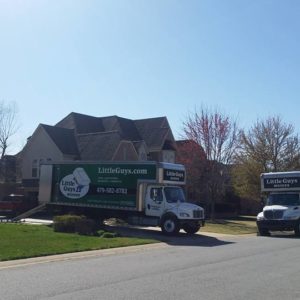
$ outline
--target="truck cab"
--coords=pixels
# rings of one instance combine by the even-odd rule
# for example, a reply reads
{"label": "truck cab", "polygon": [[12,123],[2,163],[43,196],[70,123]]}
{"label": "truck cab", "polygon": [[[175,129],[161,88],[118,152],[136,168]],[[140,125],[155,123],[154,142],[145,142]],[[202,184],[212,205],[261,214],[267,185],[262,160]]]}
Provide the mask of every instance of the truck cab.
{"label": "truck cab", "polygon": [[300,236],[300,172],[278,172],[276,173],[265,173],[261,175],[262,192],[263,191],[267,193],[267,197],[262,211],[257,216],[257,224],[259,235],[269,235],[271,231],[294,231],[297,236]]}
{"label": "truck cab", "polygon": [[166,234],[176,234],[181,228],[185,231],[190,234],[196,233],[204,223],[204,210],[200,207],[194,204],[186,202],[185,195],[183,189],[179,186],[148,185],[145,200],[145,215],[149,217],[158,217],[162,231]]}

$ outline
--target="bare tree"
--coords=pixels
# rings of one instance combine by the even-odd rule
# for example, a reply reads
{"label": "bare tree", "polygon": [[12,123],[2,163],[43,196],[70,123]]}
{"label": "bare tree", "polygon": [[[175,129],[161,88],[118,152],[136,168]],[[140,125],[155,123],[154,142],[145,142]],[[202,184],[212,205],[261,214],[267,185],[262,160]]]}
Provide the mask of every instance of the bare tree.
{"label": "bare tree", "polygon": [[237,127],[237,123],[228,116],[216,110],[209,110],[202,107],[199,112],[195,110],[195,112],[189,115],[183,126],[184,137],[194,141],[201,146],[204,151],[206,158],[206,175],[204,179],[207,183],[210,197],[209,201],[211,212],[211,218],[214,219],[215,215],[215,205],[217,197],[224,195],[224,183],[226,178],[225,175],[232,160],[237,144],[238,131]]}
{"label": "bare tree", "polygon": [[294,127],[290,124],[285,124],[278,115],[275,117],[270,117],[265,120],[258,120],[253,127],[246,132],[241,130],[240,139],[240,147],[236,157],[236,165],[234,179],[236,189],[241,196],[249,195],[255,198],[259,198],[260,192],[260,173],[267,172],[288,171],[298,169],[300,165],[300,146],[298,134],[294,134]]}
{"label": "bare tree", "polygon": [[10,103],[6,103],[4,101],[0,102],[0,145],[1,159],[3,158],[6,153],[9,146],[10,146],[9,141],[9,140],[16,132],[18,128],[17,121],[17,107],[15,103],[14,102]]}

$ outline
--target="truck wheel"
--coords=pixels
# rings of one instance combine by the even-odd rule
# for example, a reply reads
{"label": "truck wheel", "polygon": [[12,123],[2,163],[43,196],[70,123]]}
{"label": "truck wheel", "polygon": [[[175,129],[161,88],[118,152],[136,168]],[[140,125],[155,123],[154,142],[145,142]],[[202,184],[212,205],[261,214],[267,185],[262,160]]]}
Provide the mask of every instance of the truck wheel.
{"label": "truck wheel", "polygon": [[295,235],[298,236],[300,236],[300,220],[299,220],[296,226],[294,232],[295,230]]}
{"label": "truck wheel", "polygon": [[194,234],[199,231],[200,227],[200,225],[198,224],[184,224],[183,226],[183,230],[188,234]]}
{"label": "truck wheel", "polygon": [[176,217],[171,215],[167,216],[166,216],[162,219],[161,228],[163,233],[167,235],[176,235],[179,231],[180,230],[179,223]]}
{"label": "truck wheel", "polygon": [[258,227],[258,234],[261,236],[270,236],[270,234],[269,230],[266,230],[268,229]]}

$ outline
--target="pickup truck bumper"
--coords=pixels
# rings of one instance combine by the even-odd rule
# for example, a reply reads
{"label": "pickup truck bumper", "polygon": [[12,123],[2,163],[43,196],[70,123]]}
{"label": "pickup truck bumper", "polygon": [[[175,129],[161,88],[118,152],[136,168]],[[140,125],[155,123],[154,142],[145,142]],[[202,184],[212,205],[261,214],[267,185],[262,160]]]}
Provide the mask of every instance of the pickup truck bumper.
{"label": "pickup truck bumper", "polygon": [[261,229],[284,231],[287,231],[294,230],[299,221],[297,220],[257,220],[257,227]]}

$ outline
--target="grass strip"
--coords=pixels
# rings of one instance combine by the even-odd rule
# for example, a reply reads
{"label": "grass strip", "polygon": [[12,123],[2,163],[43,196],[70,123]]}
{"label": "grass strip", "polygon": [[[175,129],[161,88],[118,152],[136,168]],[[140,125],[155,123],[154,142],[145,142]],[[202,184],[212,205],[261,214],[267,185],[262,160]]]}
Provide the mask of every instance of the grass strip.
{"label": "grass strip", "polygon": [[255,220],[244,220],[239,218],[237,219],[226,219],[211,221],[212,220],[207,220],[205,226],[201,230],[205,232],[209,232],[225,234],[237,235],[246,234],[256,233],[257,229]]}
{"label": "grass strip", "polygon": [[53,231],[53,229],[47,226],[43,225],[13,224],[3,223],[0,226],[0,261],[10,260],[50,255],[66,253],[121,247],[154,243],[159,242],[152,239],[121,237],[106,238],[102,237],[86,236],[75,234],[58,233]]}

